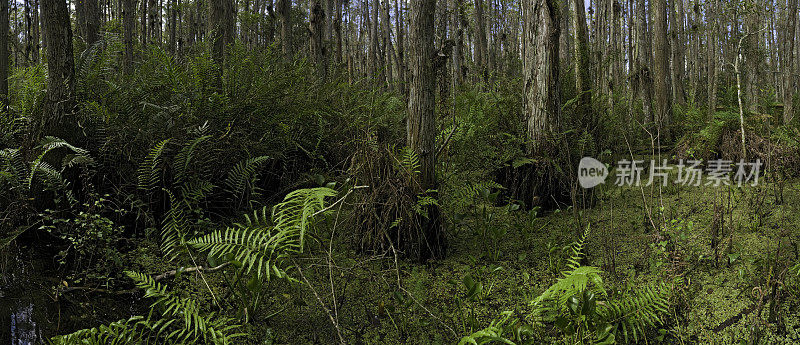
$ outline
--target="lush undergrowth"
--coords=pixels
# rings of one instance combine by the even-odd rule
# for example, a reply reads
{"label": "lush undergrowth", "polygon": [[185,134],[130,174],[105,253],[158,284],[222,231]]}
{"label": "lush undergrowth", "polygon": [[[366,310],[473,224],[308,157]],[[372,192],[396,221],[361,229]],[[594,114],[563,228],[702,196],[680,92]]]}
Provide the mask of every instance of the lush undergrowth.
{"label": "lush undergrowth", "polygon": [[[394,344],[497,343],[790,343],[800,341],[798,251],[800,192],[796,177],[799,147],[796,128],[768,126],[770,115],[748,117],[748,155],[765,161],[764,183],[756,187],[619,187],[604,185],[586,193],[577,193],[575,162],[584,155],[607,161],[657,149],[651,139],[627,120],[628,108],[601,105],[628,103],[624,96],[595,101],[598,117],[592,124],[573,118],[574,100],[564,102],[564,123],[577,129],[555,134],[554,154],[529,157],[520,116],[521,102],[516,79],[461,88],[438,101],[438,198],[409,194],[407,188],[418,177],[419,158],[405,147],[405,99],[368,81],[347,83],[341,74],[321,83],[302,60],[288,64],[274,51],[254,52],[233,45],[222,67],[199,49],[178,59],[156,48],[142,51],[134,75],[119,70],[120,43],[111,36],[84,51],[77,60],[77,107],[71,115],[81,131],[56,138],[57,129],[40,128],[46,71],[40,66],[15,69],[9,102],[0,115],[0,251],[3,257],[0,297],[34,296],[41,336],[60,344],[191,343],[293,344],[314,343]],[[719,111],[711,122],[703,118],[704,111],[690,106],[676,111],[674,158],[739,158],[737,118],[729,111]],[[422,263],[413,259],[413,218],[433,204],[441,206],[448,246],[447,257]],[[519,200],[534,181],[547,200]]]}

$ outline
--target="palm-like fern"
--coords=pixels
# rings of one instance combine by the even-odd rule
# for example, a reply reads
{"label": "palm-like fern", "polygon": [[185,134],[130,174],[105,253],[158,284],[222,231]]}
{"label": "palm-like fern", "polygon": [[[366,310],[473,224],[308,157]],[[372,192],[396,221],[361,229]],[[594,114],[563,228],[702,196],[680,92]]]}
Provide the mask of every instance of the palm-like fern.
{"label": "palm-like fern", "polygon": [[162,155],[166,145],[170,142],[170,139],[165,139],[154,146],[150,151],[143,162],[141,164],[137,172],[138,178],[138,188],[145,190],[152,190],[155,186],[159,184],[161,180],[158,168],[163,159]]}
{"label": "palm-like fern", "polygon": [[149,327],[162,337],[168,343],[197,343],[201,338],[204,343],[223,344],[229,343],[231,338],[238,336],[232,332],[238,325],[233,324],[232,319],[221,317],[212,312],[208,313],[203,313],[197,301],[187,298],[181,298],[170,293],[164,285],[158,283],[150,275],[127,271],[127,275],[136,282],[137,287],[145,291],[145,297],[157,299],[151,306],[151,318],[154,311],[161,310],[159,319],[154,322],[149,322]]}
{"label": "palm-like fern", "polygon": [[51,151],[61,148],[69,149],[70,153],[65,155],[61,163],[61,169],[78,165],[90,165],[95,162],[86,150],[72,145],[62,139],[47,136],[37,148],[40,152],[33,161],[26,163],[22,156],[22,152],[18,149],[8,149],[0,150],[0,181],[10,184],[11,188],[30,193],[37,176],[46,189],[61,191],[65,193],[69,202],[76,203],[75,199],[68,187],[69,183],[62,177],[61,171],[57,169],[51,164],[44,160]]}
{"label": "palm-like fern", "polygon": [[258,171],[270,158],[266,156],[259,156],[244,160],[235,165],[228,173],[227,177],[224,183],[226,190],[233,196],[234,200],[240,201],[244,199],[248,192],[254,190],[255,181],[258,176]]}
{"label": "palm-like fern", "polygon": [[239,333],[234,333],[239,326],[232,319],[220,316],[213,312],[206,312],[202,311],[199,303],[192,299],[179,297],[167,290],[166,286],[158,283],[150,276],[145,274],[127,271],[126,275],[133,279],[138,287],[145,291],[145,297],[156,299],[150,307],[150,312],[147,318],[140,316],[89,329],[80,330],[71,334],[52,338],[50,343],[62,345],[74,345],[96,344],[100,345],[147,344],[230,344],[234,338],[243,336]]}
{"label": "palm-like fern", "polygon": [[174,160],[175,182],[179,184],[186,181],[190,166],[196,147],[200,145],[212,137],[209,135],[202,135],[190,141],[179,151]]}
{"label": "palm-like fern", "polygon": [[[567,261],[567,267],[556,282],[531,302],[533,311],[531,315],[534,322],[546,324],[555,321],[560,329],[574,333],[576,328],[580,328],[592,335],[583,340],[605,344],[615,344],[620,339],[629,340],[630,333],[635,341],[644,333],[646,328],[654,326],[662,321],[662,315],[666,315],[671,291],[669,285],[662,283],[643,287],[632,293],[613,300],[609,300],[601,277],[602,269],[581,264],[589,231],[588,226],[581,238],[572,245],[571,254]],[[494,322],[488,327],[463,338],[460,344],[482,344],[490,342],[499,342],[514,344],[511,340],[524,341],[523,337],[513,331],[514,323],[507,323],[510,314],[506,312],[503,319]],[[588,302],[592,307],[584,308],[577,306]],[[509,340],[504,334],[513,334]]]}
{"label": "palm-like fern", "polygon": [[628,343],[629,337],[629,333],[632,333],[634,342],[638,342],[639,336],[645,332],[645,328],[655,326],[663,321],[660,316],[668,314],[669,300],[671,293],[669,285],[663,283],[659,283],[645,286],[629,295],[618,300],[608,301],[604,304],[598,305],[598,313],[603,320],[615,327],[616,334],[622,334]]}
{"label": "palm-like fern", "polygon": [[324,209],[324,197],[335,196],[336,192],[328,188],[299,189],[287,195],[282,203],[275,206],[270,214],[267,207],[246,216],[247,221],[187,242],[200,250],[209,251],[209,257],[230,258],[241,264],[242,270],[246,273],[255,273],[260,278],[270,279],[273,274],[279,278],[286,277],[282,259],[293,252],[301,252],[304,244],[304,238],[313,216]]}

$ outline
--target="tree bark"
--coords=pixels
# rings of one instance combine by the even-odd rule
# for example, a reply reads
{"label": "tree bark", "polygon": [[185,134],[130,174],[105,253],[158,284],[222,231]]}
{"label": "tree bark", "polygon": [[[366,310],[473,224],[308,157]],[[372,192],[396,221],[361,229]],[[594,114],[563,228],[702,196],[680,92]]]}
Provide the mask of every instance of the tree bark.
{"label": "tree bark", "polygon": [[[434,57],[434,24],[436,0],[410,0],[411,16],[411,45],[410,64],[412,76],[409,95],[407,129],[407,144],[420,158],[420,167],[419,188],[412,188],[415,200],[419,193],[435,197],[436,184],[435,169],[436,162],[435,151],[435,139],[437,132],[435,110],[435,77],[432,62]],[[444,254],[444,239],[438,205],[430,205],[427,209],[427,217],[417,217],[422,230],[419,239],[420,260],[424,261],[431,258],[441,258]]]}
{"label": "tree bark", "polygon": [[211,33],[212,55],[213,59],[219,64],[223,63],[227,45],[233,44],[235,32],[235,0],[216,0],[210,2],[210,6],[209,22],[211,26],[208,31]]}
{"label": "tree bark", "polygon": [[277,0],[278,13],[280,25],[280,29],[282,53],[283,53],[286,59],[292,59],[294,55],[293,48],[291,28],[291,0]]}
{"label": "tree bark", "polygon": [[661,137],[668,141],[670,140],[670,130],[671,104],[670,99],[671,89],[669,79],[669,62],[668,57],[669,47],[667,37],[667,22],[666,13],[667,9],[666,0],[651,0],[654,6],[653,17],[653,21],[654,65],[654,100],[656,112],[656,119]]}
{"label": "tree bark", "polygon": [[135,4],[136,0],[122,0],[123,4],[123,28],[124,32],[123,43],[125,51],[124,52],[124,57],[123,68],[125,73],[128,74],[133,71],[134,49],[135,25],[135,15],[136,17]]}
{"label": "tree bark", "polygon": [[475,18],[476,22],[475,53],[475,63],[478,73],[481,78],[485,79],[487,71],[486,70],[486,66],[488,58],[487,45],[488,45],[486,33],[486,25],[484,0],[475,0]]}
{"label": "tree bark", "polygon": [[8,98],[9,86],[8,82],[10,62],[9,59],[10,56],[9,51],[9,33],[10,29],[9,18],[9,2],[4,0],[0,2],[0,101],[6,102]]}
{"label": "tree bark", "polygon": [[555,129],[560,116],[560,94],[558,54],[560,21],[557,0],[524,0],[526,18],[524,24],[526,38],[523,44],[524,48],[523,73],[524,88],[523,113],[527,126],[527,136],[530,142],[529,146],[529,153],[536,153],[546,142],[548,137]]}
{"label": "tree bark", "polygon": [[717,19],[715,14],[719,8],[718,4],[718,0],[712,0],[706,7],[706,15],[708,18],[706,23],[707,45],[707,74],[708,78],[707,82],[708,112],[708,120],[713,119],[716,109],[717,73],[718,69],[719,51],[717,36]]}
{"label": "tree bark", "polygon": [[84,42],[86,42],[87,46],[91,45],[98,41],[99,37],[101,20],[101,11],[97,0],[77,0],[75,2],[79,33]]}
{"label": "tree bark", "polygon": [[310,42],[313,61],[316,71],[317,77],[324,82],[327,78],[327,55],[323,40],[324,31],[326,26],[325,21],[325,12],[321,3],[320,0],[311,0],[311,12],[309,18]]}
{"label": "tree bark", "polygon": [[573,9],[572,14],[572,23],[575,31],[574,48],[574,68],[576,92],[578,93],[576,107],[576,115],[582,123],[588,124],[591,108],[591,101],[592,97],[591,88],[589,58],[589,42],[587,34],[588,29],[586,20],[584,0],[572,0]]}
{"label": "tree bark", "polygon": [[796,43],[795,30],[797,23],[797,0],[788,0],[788,8],[785,34],[789,36],[786,39],[786,44],[784,53],[783,78],[784,87],[783,94],[783,101],[784,105],[783,114],[783,122],[787,125],[792,121],[794,113],[794,104],[793,100],[794,92],[794,78],[793,73],[795,60],[793,56]]}
{"label": "tree bark", "polygon": [[684,106],[686,102],[686,94],[684,86],[684,73],[686,69],[685,58],[685,47],[686,41],[684,33],[684,11],[683,0],[671,0],[671,18],[670,23],[672,27],[671,37],[672,59],[672,80],[673,84],[672,92],[676,105]]}
{"label": "tree bark", "polygon": [[636,44],[634,64],[634,73],[635,85],[637,90],[638,98],[642,103],[642,107],[644,118],[644,124],[653,123],[652,98],[653,79],[650,71],[651,41],[648,32],[647,18],[646,13],[645,0],[638,0],[636,4],[636,18],[635,22],[636,36]]}
{"label": "tree bark", "polygon": [[54,129],[59,134],[70,134],[69,128],[75,128],[74,124],[67,124],[64,118],[66,114],[72,110],[74,93],[74,62],[72,40],[72,33],[68,8],[65,0],[45,0],[41,4],[44,24],[46,28],[48,75],[48,80],[47,100],[44,114],[43,123],[47,129]]}

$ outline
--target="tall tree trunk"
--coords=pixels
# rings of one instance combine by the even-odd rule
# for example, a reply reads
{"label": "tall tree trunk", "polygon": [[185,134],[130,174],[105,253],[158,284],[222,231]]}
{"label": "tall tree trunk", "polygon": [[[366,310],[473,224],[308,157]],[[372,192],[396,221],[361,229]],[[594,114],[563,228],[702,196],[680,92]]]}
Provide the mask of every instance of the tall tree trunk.
{"label": "tall tree trunk", "polygon": [[684,71],[686,70],[685,57],[685,46],[686,42],[684,32],[684,9],[683,0],[671,0],[671,18],[670,22],[672,29],[671,37],[672,59],[672,76],[673,88],[672,92],[675,103],[681,106],[685,105],[686,95],[684,87]]}
{"label": "tall tree trunk", "polygon": [[291,0],[277,0],[278,12],[280,27],[281,42],[282,52],[287,59],[291,59],[294,57],[291,27]]}
{"label": "tall tree trunk", "polygon": [[387,83],[388,83],[390,90],[394,90],[397,78],[396,77],[399,73],[395,72],[394,67],[397,63],[392,63],[395,53],[395,49],[391,39],[391,31],[390,12],[391,4],[387,1],[383,1],[381,4],[381,25],[382,31],[381,35],[384,49],[384,57],[386,68]]}
{"label": "tall tree trunk", "polygon": [[99,39],[99,35],[101,20],[101,11],[97,0],[79,0],[75,2],[79,33],[84,42],[88,45],[92,45]]}
{"label": "tall tree trunk", "polygon": [[488,45],[486,33],[486,24],[484,0],[475,0],[475,17],[476,23],[475,42],[475,63],[479,76],[485,80],[486,75],[488,72],[486,66],[488,58],[487,45]]}
{"label": "tall tree trunk", "polygon": [[787,35],[786,44],[784,51],[784,63],[783,70],[784,80],[783,101],[784,105],[783,122],[788,125],[792,121],[794,113],[794,104],[793,100],[794,92],[794,77],[793,75],[795,60],[793,56],[796,44],[795,29],[797,25],[797,0],[788,0],[788,8],[785,34]]}
{"label": "tall tree trunk", "polygon": [[[146,46],[148,43],[148,29],[147,20],[149,11],[148,10],[148,0],[141,0],[140,14],[141,16],[141,25],[140,23],[141,34],[140,38],[142,43],[142,46]],[[198,1],[198,10],[200,5]],[[45,0],[43,1],[49,1]]]}
{"label": "tall tree trunk", "polygon": [[405,23],[403,15],[403,9],[400,5],[400,0],[395,0],[396,21],[397,41],[397,62],[400,73],[401,93],[408,98],[409,78],[409,74],[408,67],[405,55],[406,46],[405,37]]}
{"label": "tall tree trunk", "polygon": [[[523,111],[527,126],[527,136],[530,141],[529,152],[536,153],[544,144],[549,136],[555,129],[560,116],[560,95],[558,55],[560,19],[556,0],[524,0],[526,18],[524,24],[526,38],[523,44],[524,48],[523,73],[524,88]],[[576,7],[576,13],[581,8]]]}
{"label": "tall tree trunk", "polygon": [[336,54],[335,57],[336,67],[339,68],[343,62],[343,50],[342,27],[342,14],[342,0],[335,0],[335,16],[333,22],[333,27],[335,39]]}
{"label": "tall tree trunk", "polygon": [[133,71],[134,48],[135,26],[135,18],[136,14],[135,7],[136,0],[122,0],[123,4],[123,28],[124,32],[123,43],[125,51],[124,52],[124,60],[123,64],[124,72],[128,74]]}
{"label": "tall tree trunk", "polygon": [[9,33],[10,29],[9,16],[9,2],[4,0],[0,1],[0,101],[6,102],[8,98],[9,86],[8,82],[10,62],[9,59],[10,56],[9,51]]}
{"label": "tall tree trunk", "polygon": [[670,129],[671,106],[670,101],[671,89],[669,81],[669,63],[668,56],[669,48],[667,34],[667,9],[666,0],[651,0],[654,6],[653,17],[654,69],[654,100],[656,112],[656,119],[660,134],[666,141],[670,140],[669,127]]}
{"label": "tall tree trunk", "polygon": [[634,64],[635,82],[639,99],[642,103],[642,107],[644,118],[644,123],[648,124],[653,122],[652,97],[653,80],[650,71],[651,42],[648,31],[645,0],[637,0],[636,7],[635,23],[636,35],[636,44]]}
{"label": "tall tree trunk", "polygon": [[46,0],[41,3],[43,24],[46,28],[48,79],[47,101],[45,107],[44,117],[42,122],[46,128],[54,130],[63,137],[67,135],[74,136],[69,129],[77,127],[67,122],[64,116],[72,110],[74,93],[74,62],[72,40],[72,32],[70,22],[69,11],[65,0]]}
{"label": "tall tree trunk", "polygon": [[[158,38],[160,33],[160,27],[159,18],[160,8],[158,5],[158,0],[142,0],[145,1],[149,1],[148,8],[148,42],[161,46],[161,42]],[[212,1],[212,3],[216,3],[218,1]]]}
{"label": "tall tree trunk", "polygon": [[584,125],[588,125],[591,109],[591,101],[592,97],[590,76],[589,55],[589,42],[587,34],[588,29],[586,20],[584,0],[572,0],[573,9],[572,14],[572,23],[575,31],[574,48],[574,66],[576,91],[578,94],[576,108],[576,114],[578,118]]}
{"label": "tall tree trunk", "polygon": [[32,61],[34,64],[38,64],[40,60],[40,48],[41,46],[40,41],[41,39],[39,7],[39,0],[33,0],[32,3],[33,10],[32,13],[32,44],[33,42],[32,50]]}
{"label": "tall tree trunk", "polygon": [[327,58],[323,38],[325,27],[325,12],[321,3],[320,0],[311,0],[311,11],[309,19],[309,28],[311,37],[310,42],[313,61],[316,71],[317,77],[324,82],[327,78]]}
{"label": "tall tree trunk", "polygon": [[464,7],[464,0],[453,0],[452,22],[451,26],[454,33],[454,43],[452,69],[452,82],[454,92],[463,82],[463,76],[462,72],[463,60],[464,36],[464,24],[465,20],[463,15]]}
{"label": "tall tree trunk", "polygon": [[706,14],[707,20],[706,24],[707,44],[707,74],[708,78],[707,82],[708,112],[708,119],[711,120],[716,112],[716,99],[719,52],[717,36],[717,19],[715,14],[718,8],[718,0],[712,0],[706,7]]}
{"label": "tall tree trunk", "polygon": [[217,63],[221,64],[224,59],[226,47],[233,43],[235,32],[235,0],[216,0],[210,2],[210,6],[209,22],[211,26],[208,31],[211,33],[212,45],[212,56]]}
{"label": "tall tree trunk", "polygon": [[[410,0],[411,14],[411,71],[412,75],[409,95],[407,129],[407,144],[419,157],[420,165],[419,188],[412,188],[413,198],[420,194],[436,197],[437,183],[435,173],[436,160],[435,139],[437,133],[435,109],[435,77],[432,62],[435,57],[434,48],[434,24],[436,0]],[[438,205],[431,205],[427,207],[427,217],[418,216],[416,221],[420,224],[421,234],[419,242],[420,260],[424,261],[431,258],[441,258],[444,254],[444,237]]]}
{"label": "tall tree trunk", "polygon": [[762,55],[760,51],[763,35],[757,33],[764,27],[757,8],[755,12],[748,13],[745,17],[745,27],[744,31],[748,33],[745,44],[746,48],[743,52],[745,63],[744,67],[745,71],[745,93],[747,109],[751,112],[756,112],[758,104],[759,88],[759,76],[763,62]]}

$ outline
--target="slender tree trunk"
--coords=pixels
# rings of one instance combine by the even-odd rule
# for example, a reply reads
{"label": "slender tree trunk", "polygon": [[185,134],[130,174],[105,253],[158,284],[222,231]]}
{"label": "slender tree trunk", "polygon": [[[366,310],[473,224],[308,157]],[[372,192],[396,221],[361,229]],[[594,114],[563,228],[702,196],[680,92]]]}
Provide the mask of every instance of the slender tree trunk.
{"label": "slender tree trunk", "polygon": [[488,58],[487,45],[488,45],[486,33],[486,25],[484,0],[475,0],[475,10],[476,30],[475,47],[476,45],[475,64],[479,75],[484,81],[487,73],[486,66]]}
{"label": "slender tree trunk", "polygon": [[391,4],[387,1],[383,1],[381,4],[381,34],[384,50],[385,71],[388,86],[390,90],[394,90],[396,83],[398,73],[395,72],[394,67],[397,63],[392,63],[393,58],[395,55],[395,49],[391,39],[391,33],[390,10]]}
{"label": "slender tree trunk", "polygon": [[136,0],[122,0],[123,4],[123,26],[124,34],[123,43],[125,51],[124,52],[124,60],[123,65],[124,71],[127,75],[133,71],[134,48],[135,26],[136,17],[135,4]]}
{"label": "slender tree trunk", "polygon": [[794,102],[793,102],[795,79],[793,75],[795,60],[793,56],[796,44],[795,29],[797,25],[797,0],[788,0],[788,9],[785,34],[787,35],[786,44],[784,51],[784,64],[783,68],[784,80],[783,101],[784,105],[783,122],[788,125],[792,121],[794,113]]}
{"label": "slender tree trunk", "polygon": [[80,0],[75,2],[78,25],[80,36],[87,45],[92,45],[99,39],[99,35],[101,20],[101,11],[97,0]]}
{"label": "slender tree trunk", "polygon": [[463,82],[463,76],[462,72],[463,60],[464,34],[464,25],[465,20],[463,15],[464,7],[464,0],[454,0],[454,6],[452,14],[452,23],[451,27],[454,32],[454,39],[453,37],[454,45],[453,52],[452,75],[452,82],[454,92]]}
{"label": "slender tree trunk", "polygon": [[708,19],[706,24],[707,44],[707,71],[708,79],[707,83],[708,109],[708,116],[709,120],[713,119],[716,109],[717,72],[718,68],[719,53],[719,49],[717,37],[717,19],[715,14],[719,7],[716,0],[712,0],[706,7],[706,15]]}
{"label": "slender tree trunk", "polygon": [[[414,198],[419,194],[423,194],[436,197],[437,183],[435,173],[436,160],[435,141],[437,132],[435,110],[435,77],[432,62],[435,57],[434,50],[434,24],[436,0],[411,0],[411,71],[412,75],[409,95],[407,129],[407,144],[420,158],[420,169],[419,188],[413,188]],[[420,225],[421,233],[419,244],[420,260],[424,261],[431,258],[441,258],[444,254],[444,237],[438,205],[431,205],[427,207],[427,217],[418,216],[417,220]]]}
{"label": "slender tree trunk", "polygon": [[9,87],[8,81],[10,64],[9,57],[10,57],[9,50],[9,33],[10,29],[9,16],[9,2],[4,0],[0,1],[0,101],[5,103],[8,99]]}
{"label": "slender tree trunk", "polygon": [[400,73],[401,93],[406,97],[408,97],[410,78],[405,53],[406,48],[405,35],[405,23],[403,15],[403,8],[400,6],[401,2],[400,0],[395,0],[396,21],[397,41],[397,62]]}
{"label": "slender tree trunk", "polygon": [[574,66],[576,91],[578,94],[576,106],[576,115],[584,125],[588,125],[590,118],[592,93],[591,90],[590,69],[589,62],[589,42],[587,34],[588,29],[586,20],[584,0],[572,0],[573,9],[572,14],[572,21],[575,32],[574,47]]}
{"label": "slender tree trunk", "polygon": [[324,82],[327,78],[327,55],[323,40],[324,31],[326,26],[325,21],[325,13],[322,4],[319,0],[311,0],[311,10],[309,22],[309,28],[311,36],[310,42],[313,61],[316,69],[317,77]]}
{"label": "slender tree trunk", "polygon": [[281,42],[282,52],[287,59],[292,59],[294,55],[293,48],[291,26],[291,20],[290,16],[291,12],[291,0],[277,0],[278,12],[280,26]]}
{"label": "slender tree trunk", "polygon": [[652,93],[653,83],[650,71],[651,41],[648,33],[645,0],[638,0],[636,4],[636,21],[635,25],[636,33],[636,44],[634,64],[635,82],[638,93],[638,98],[642,103],[642,108],[644,116],[644,123],[648,124],[653,122],[652,99]]}
{"label": "slender tree trunk", "polygon": [[686,41],[684,33],[684,9],[683,0],[671,0],[671,18],[670,23],[672,27],[671,39],[672,57],[672,74],[673,88],[672,92],[676,105],[684,106],[686,102],[686,95],[684,87],[684,71],[686,70],[685,57],[685,47]]}
{"label": "slender tree trunk", "polygon": [[[140,39],[141,37],[142,46],[146,46],[148,43],[148,27],[147,23],[148,13],[148,0],[141,0],[140,14],[141,16],[141,25],[140,23],[141,34]],[[199,8],[199,1],[198,3],[198,10]],[[43,1],[49,1],[45,0]]]}
{"label": "slender tree trunk", "polygon": [[653,18],[654,68],[654,100],[656,111],[656,118],[660,134],[666,141],[670,141],[670,126],[671,108],[670,99],[671,89],[669,81],[669,63],[668,56],[669,48],[667,34],[667,22],[666,13],[667,9],[666,0],[651,0],[654,5]]}
{"label": "slender tree trunk", "polygon": [[[48,77],[47,101],[45,107],[43,122],[47,128],[55,130],[59,134],[66,135],[71,133],[69,129],[76,127],[64,119],[65,115],[72,111],[74,100],[74,62],[72,40],[72,33],[68,8],[65,0],[44,0],[42,4],[42,17],[46,29]],[[76,135],[72,132],[71,136]]]}
{"label": "slender tree trunk", "polygon": [[338,68],[343,62],[343,49],[342,26],[342,0],[335,0],[335,15],[333,28],[334,32],[335,40],[336,52],[335,61]]}
{"label": "slender tree trunk", "polygon": [[223,63],[227,45],[233,44],[235,32],[235,0],[216,0],[210,2],[210,6],[209,22],[210,26],[209,31],[211,33],[212,45],[212,58],[219,64]]}
{"label": "slender tree trunk", "polygon": [[[526,18],[524,25],[527,39],[523,42],[524,50],[523,70],[524,92],[523,113],[527,126],[527,135],[530,142],[529,153],[536,153],[546,142],[548,137],[555,129],[560,116],[560,95],[558,54],[560,21],[557,0],[524,0]],[[576,7],[576,13],[581,8]]]}
{"label": "slender tree trunk", "polygon": [[[149,1],[148,8],[148,26],[149,24],[148,33],[148,42],[161,46],[161,42],[158,38],[160,31],[160,25],[158,16],[160,12],[160,8],[157,0],[142,0],[145,1]],[[212,1],[212,3],[216,3],[218,1]]]}

